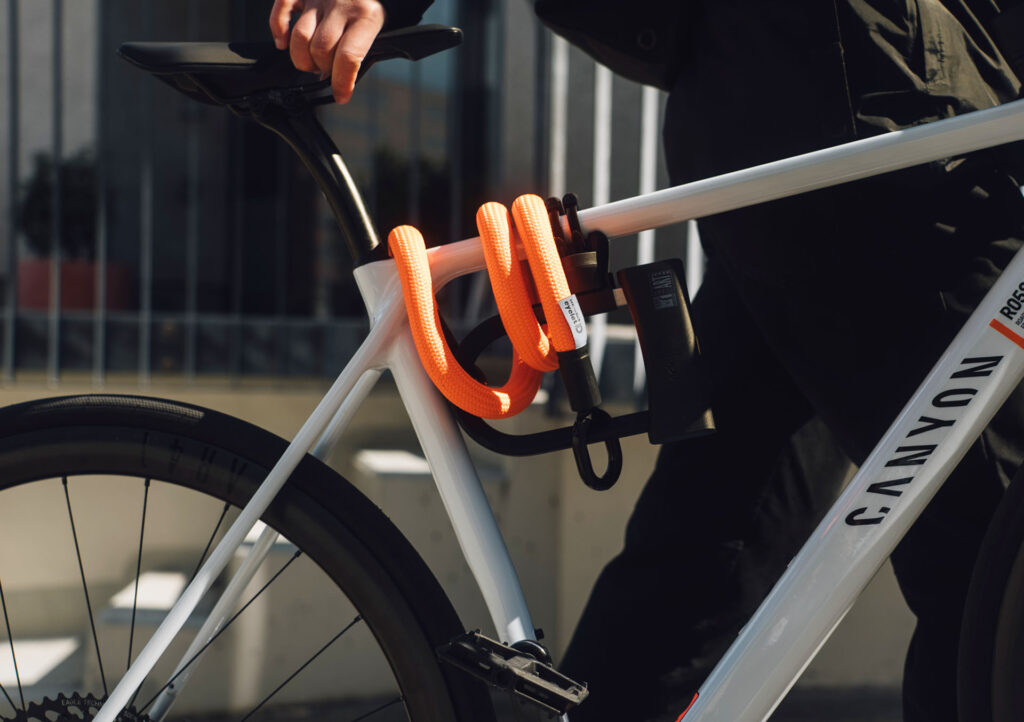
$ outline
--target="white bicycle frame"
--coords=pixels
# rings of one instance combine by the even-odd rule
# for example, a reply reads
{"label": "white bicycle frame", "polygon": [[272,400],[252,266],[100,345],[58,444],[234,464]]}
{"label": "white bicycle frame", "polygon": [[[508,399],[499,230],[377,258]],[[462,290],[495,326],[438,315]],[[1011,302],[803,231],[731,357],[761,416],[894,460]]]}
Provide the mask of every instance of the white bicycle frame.
{"label": "white bicycle frame", "polygon": [[[1017,255],[962,329],[702,687],[685,718],[687,722],[754,720],[768,717],[853,604],[856,598],[1024,375],[1024,314],[1005,307],[1015,291],[1024,290],[1024,254]],[[151,670],[306,452],[323,456],[341,434],[385,367],[392,372],[463,552],[479,586],[496,629],[506,644],[535,637],[518,578],[452,413],[421,366],[406,319],[399,279],[393,261],[380,261],[359,267],[354,274],[371,318],[371,332],[94,718],[99,722],[112,722]],[[835,147],[581,211],[582,225],[617,237],[862,178],[1024,138],[1023,99],[999,107]],[[431,249],[428,253],[435,287],[485,267],[478,238]],[[230,583],[217,607],[230,609],[247,580],[242,576]],[[197,650],[213,635],[226,616],[214,613],[192,647]],[[266,532],[250,556],[268,547],[274,532]],[[173,693],[157,703],[158,719],[173,700]],[[913,334],[915,319],[907,318],[907,331]],[[256,555],[239,574],[260,560]]]}

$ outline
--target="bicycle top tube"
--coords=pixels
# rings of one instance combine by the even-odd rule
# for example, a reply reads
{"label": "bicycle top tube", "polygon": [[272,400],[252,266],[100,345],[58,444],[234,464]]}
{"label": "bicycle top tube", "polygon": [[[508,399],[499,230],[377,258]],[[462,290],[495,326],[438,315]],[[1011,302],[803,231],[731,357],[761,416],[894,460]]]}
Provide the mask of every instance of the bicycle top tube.
{"label": "bicycle top tube", "polygon": [[[331,81],[293,68],[287,51],[277,49],[268,41],[236,43],[182,43],[132,42],[123,44],[117,52],[133,65],[153,74],[197,102],[226,106],[240,116],[250,117],[282,137],[301,159],[323,192],[357,266],[388,256],[366,211],[362,198],[335,145],[312,112],[315,106],[333,101],[325,92]],[[358,71],[361,78],[375,62],[395,58],[418,60],[461,43],[461,31],[457,28],[434,25],[423,25],[379,34]]]}

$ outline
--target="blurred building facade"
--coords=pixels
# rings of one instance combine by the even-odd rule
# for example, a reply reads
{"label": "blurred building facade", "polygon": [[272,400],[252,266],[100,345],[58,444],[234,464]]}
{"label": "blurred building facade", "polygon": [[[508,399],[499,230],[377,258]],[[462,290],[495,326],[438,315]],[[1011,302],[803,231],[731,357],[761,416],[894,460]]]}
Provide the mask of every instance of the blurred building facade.
{"label": "blurred building facade", "polygon": [[[174,0],[9,1],[0,23],[7,45],[0,55],[0,90],[7,111],[0,116],[0,189],[3,373],[9,383],[21,372],[43,373],[53,383],[69,372],[88,373],[100,384],[109,373],[182,377],[327,377],[337,373],[365,330],[364,316],[337,230],[305,169],[277,137],[219,108],[198,105],[119,59],[115,49],[126,40],[266,40],[269,2]],[[511,200],[518,192],[561,193],[573,189],[587,205],[597,184],[612,189],[606,200],[637,194],[641,89],[616,78],[614,102],[595,120],[595,65],[575,50],[565,57],[569,85],[552,99],[552,37],[535,22],[528,2],[437,0],[424,21],[463,27],[463,46],[416,63],[393,61],[374,67],[348,106],[324,108],[321,120],[336,140],[382,233],[401,222],[419,225],[431,245],[474,235],[473,212],[483,200]],[[602,122],[610,133],[604,170],[595,144]],[[552,179],[553,147],[561,167]],[[452,292],[465,302],[469,286]],[[679,230],[663,232],[678,245]],[[552,122],[560,123],[561,139],[554,138]]]}

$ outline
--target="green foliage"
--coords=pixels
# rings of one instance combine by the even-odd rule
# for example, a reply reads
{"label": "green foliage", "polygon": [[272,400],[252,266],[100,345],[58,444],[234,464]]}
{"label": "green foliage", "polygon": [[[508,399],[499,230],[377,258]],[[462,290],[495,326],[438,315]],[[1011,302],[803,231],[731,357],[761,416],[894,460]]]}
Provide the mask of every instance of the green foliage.
{"label": "green foliage", "polygon": [[34,155],[32,175],[23,186],[17,214],[17,227],[24,234],[29,249],[40,258],[52,255],[54,188],[55,175],[59,173],[61,215],[60,222],[60,246],[63,258],[92,259],[95,249],[97,210],[97,178],[95,161],[91,152],[85,149],[60,163],[56,168],[50,155],[43,153]]}

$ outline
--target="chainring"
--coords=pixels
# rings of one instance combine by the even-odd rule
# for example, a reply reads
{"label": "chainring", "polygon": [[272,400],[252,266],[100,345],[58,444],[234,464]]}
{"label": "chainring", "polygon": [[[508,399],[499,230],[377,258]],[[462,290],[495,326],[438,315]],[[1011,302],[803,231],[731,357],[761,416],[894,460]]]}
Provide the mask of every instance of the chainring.
{"label": "chainring", "polygon": [[[79,722],[93,720],[106,698],[98,698],[91,694],[83,695],[76,692],[69,696],[59,693],[55,700],[45,696],[41,701],[28,702],[25,709],[16,710],[13,717],[0,717],[0,722]],[[149,716],[136,712],[133,708],[127,708],[117,715],[116,722],[150,722]]]}

